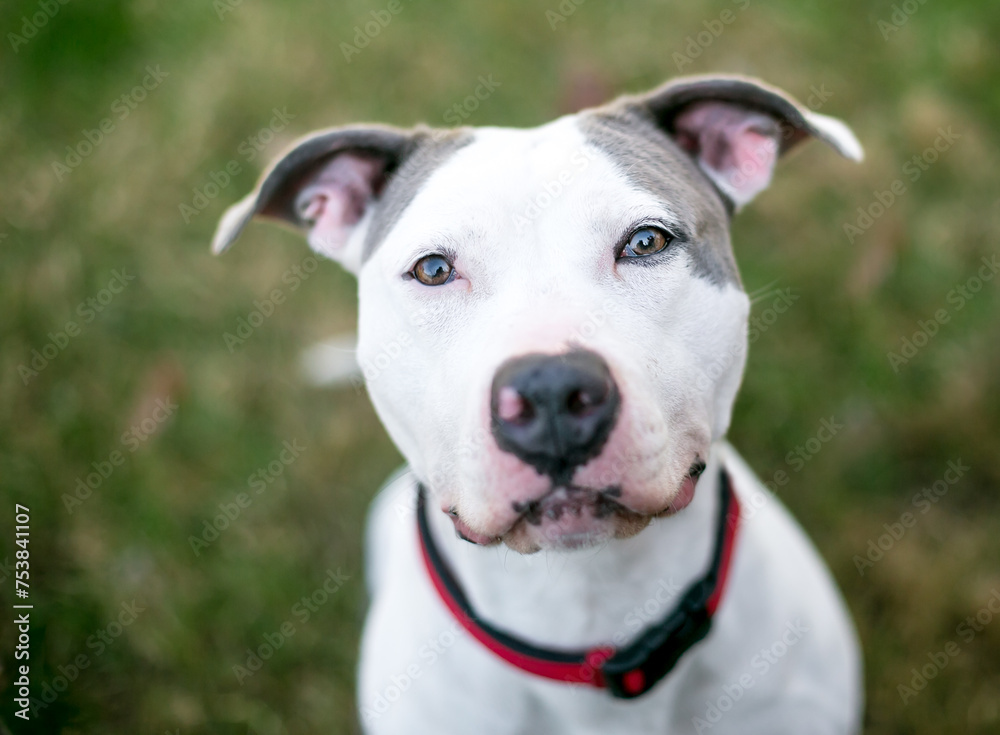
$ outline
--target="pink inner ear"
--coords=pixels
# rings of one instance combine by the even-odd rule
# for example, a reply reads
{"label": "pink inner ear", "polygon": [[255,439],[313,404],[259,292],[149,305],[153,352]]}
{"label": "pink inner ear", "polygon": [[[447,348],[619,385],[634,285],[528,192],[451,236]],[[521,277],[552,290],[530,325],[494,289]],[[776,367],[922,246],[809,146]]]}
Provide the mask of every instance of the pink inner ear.
{"label": "pink inner ear", "polygon": [[768,186],[778,154],[777,140],[780,130],[775,121],[767,115],[732,104],[720,102],[705,102],[695,104],[682,112],[674,121],[679,145],[693,153],[701,167],[724,193],[731,197],[738,206],[743,205]]}
{"label": "pink inner ear", "polygon": [[333,256],[342,250],[349,240],[353,228],[361,219],[375,192],[375,183],[384,171],[384,162],[376,158],[355,153],[344,153],[337,156],[319,170],[299,194],[295,203],[295,209],[298,215],[309,227],[308,240],[312,247],[322,253]]}

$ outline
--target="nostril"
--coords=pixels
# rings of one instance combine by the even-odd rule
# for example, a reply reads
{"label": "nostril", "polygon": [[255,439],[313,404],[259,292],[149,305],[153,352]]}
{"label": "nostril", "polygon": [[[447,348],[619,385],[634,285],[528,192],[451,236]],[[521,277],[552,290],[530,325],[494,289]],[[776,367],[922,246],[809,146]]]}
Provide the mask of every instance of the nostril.
{"label": "nostril", "polygon": [[596,402],[592,396],[587,392],[583,390],[577,390],[570,393],[566,402],[566,408],[571,415],[577,416],[581,416],[585,414],[594,406]]}
{"label": "nostril", "polygon": [[610,392],[609,386],[605,384],[598,388],[582,388],[571,391],[567,396],[565,406],[569,414],[578,417],[584,416],[605,402]]}
{"label": "nostril", "polygon": [[523,424],[533,420],[535,413],[532,404],[521,396],[516,389],[506,385],[497,392],[497,406],[496,411],[498,418],[505,422]]}

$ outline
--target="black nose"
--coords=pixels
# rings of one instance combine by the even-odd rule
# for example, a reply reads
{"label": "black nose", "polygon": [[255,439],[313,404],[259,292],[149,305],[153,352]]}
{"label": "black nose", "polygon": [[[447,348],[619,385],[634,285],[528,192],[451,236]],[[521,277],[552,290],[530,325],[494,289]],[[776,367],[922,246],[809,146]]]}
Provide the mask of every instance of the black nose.
{"label": "black nose", "polygon": [[492,432],[500,448],[515,455],[541,472],[568,483],[567,472],[599,454],[613,428],[620,404],[619,393],[606,362],[594,352],[578,350],[557,356],[534,354],[513,359],[503,364],[494,378],[491,398]]}

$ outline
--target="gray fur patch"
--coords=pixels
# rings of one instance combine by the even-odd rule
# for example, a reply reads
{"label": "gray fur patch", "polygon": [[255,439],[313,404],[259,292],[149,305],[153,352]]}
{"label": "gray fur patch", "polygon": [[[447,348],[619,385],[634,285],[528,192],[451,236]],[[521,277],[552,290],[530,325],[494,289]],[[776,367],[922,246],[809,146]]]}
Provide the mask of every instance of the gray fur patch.
{"label": "gray fur patch", "polygon": [[742,287],[731,245],[728,226],[729,214],[725,200],[691,158],[658,126],[650,113],[635,104],[625,104],[580,113],[578,124],[590,144],[610,157],[629,181],[661,199],[675,211],[691,233],[691,241],[683,244],[693,264],[696,275],[720,286],[730,283]]}
{"label": "gray fur patch", "polygon": [[381,244],[431,175],[457,151],[472,142],[474,136],[469,130],[457,129],[453,130],[435,130],[418,139],[414,150],[391,176],[379,198],[362,250],[362,263],[366,262]]}

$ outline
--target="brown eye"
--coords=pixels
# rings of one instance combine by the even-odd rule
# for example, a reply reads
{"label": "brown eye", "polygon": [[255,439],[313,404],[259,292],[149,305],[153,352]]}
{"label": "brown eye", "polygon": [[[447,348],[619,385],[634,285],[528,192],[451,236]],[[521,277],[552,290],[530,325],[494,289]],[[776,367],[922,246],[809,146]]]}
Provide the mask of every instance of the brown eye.
{"label": "brown eye", "polygon": [[415,265],[412,271],[413,277],[424,285],[431,286],[443,285],[451,280],[454,272],[453,266],[444,256],[433,254],[421,258]]}
{"label": "brown eye", "polygon": [[673,240],[673,236],[661,229],[652,227],[643,227],[633,233],[623,248],[619,257],[625,258],[644,257],[663,251]]}

